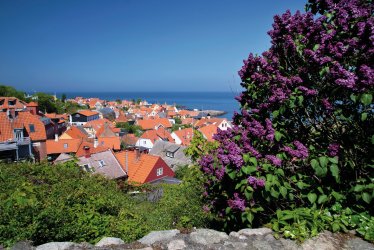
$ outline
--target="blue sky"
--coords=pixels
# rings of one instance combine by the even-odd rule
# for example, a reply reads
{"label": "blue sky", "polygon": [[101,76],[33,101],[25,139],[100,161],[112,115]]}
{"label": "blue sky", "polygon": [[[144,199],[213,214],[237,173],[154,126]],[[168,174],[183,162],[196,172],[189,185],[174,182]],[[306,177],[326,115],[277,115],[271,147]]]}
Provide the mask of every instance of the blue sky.
{"label": "blue sky", "polygon": [[6,84],[27,91],[149,91],[235,91],[240,89],[237,72],[250,52],[261,53],[269,48],[270,42],[267,32],[271,27],[273,16],[289,9],[293,12],[298,9],[303,10],[305,2],[292,0],[263,0],[259,1],[241,0],[191,0],[187,1],[171,0],[38,0],[9,0],[0,2],[0,84]]}

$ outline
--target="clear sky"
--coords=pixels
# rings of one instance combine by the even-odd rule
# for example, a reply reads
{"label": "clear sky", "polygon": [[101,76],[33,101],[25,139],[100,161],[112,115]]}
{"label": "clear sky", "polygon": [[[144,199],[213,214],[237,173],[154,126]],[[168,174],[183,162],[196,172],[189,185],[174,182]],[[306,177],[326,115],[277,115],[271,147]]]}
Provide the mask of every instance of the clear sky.
{"label": "clear sky", "polygon": [[227,91],[240,89],[237,73],[249,52],[260,53],[269,48],[270,42],[267,32],[271,27],[273,16],[289,9],[293,12],[298,9],[303,11],[305,2],[296,0],[110,0],[4,0],[0,2],[0,84],[10,85],[24,91],[171,91]]}

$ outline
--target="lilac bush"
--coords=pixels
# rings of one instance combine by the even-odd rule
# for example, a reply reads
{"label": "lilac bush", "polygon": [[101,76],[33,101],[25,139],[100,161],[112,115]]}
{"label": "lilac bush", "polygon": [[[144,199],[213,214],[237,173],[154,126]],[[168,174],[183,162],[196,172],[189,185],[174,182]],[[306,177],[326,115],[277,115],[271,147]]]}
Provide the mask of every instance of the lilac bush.
{"label": "lilac bush", "polygon": [[218,132],[213,138],[221,144],[217,149],[201,158],[200,165],[207,178],[206,189],[206,208],[221,218],[227,230],[251,226],[259,226],[269,222],[278,209],[290,209],[300,207],[326,207],[339,203],[360,210],[366,210],[373,214],[374,178],[373,172],[374,140],[373,106],[374,74],[374,29],[373,4],[368,0],[310,0],[306,7],[306,13],[298,11],[294,14],[289,11],[274,17],[273,29],[267,33],[271,36],[271,47],[260,56],[249,54],[239,72],[244,90],[236,99],[241,104],[241,112],[234,115],[232,129]]}

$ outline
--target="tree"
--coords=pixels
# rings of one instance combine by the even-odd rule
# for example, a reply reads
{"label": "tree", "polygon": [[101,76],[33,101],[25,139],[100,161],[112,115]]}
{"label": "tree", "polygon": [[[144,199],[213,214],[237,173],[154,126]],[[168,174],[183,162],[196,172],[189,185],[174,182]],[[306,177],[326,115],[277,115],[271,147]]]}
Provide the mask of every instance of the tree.
{"label": "tree", "polygon": [[35,94],[37,95],[36,96],[38,101],[39,109],[43,112],[52,113],[57,112],[57,109],[53,96],[45,93],[39,92]]}
{"label": "tree", "polygon": [[62,102],[65,102],[67,98],[66,94],[64,93],[63,92],[61,99]]}
{"label": "tree", "polygon": [[[374,145],[373,101],[374,69],[373,26],[374,22],[372,1],[358,0],[310,0],[305,14],[298,12],[293,15],[288,11],[282,15],[274,17],[273,29],[269,33],[271,40],[271,48],[260,56],[250,54],[239,73],[244,91],[236,98],[241,105],[241,114],[235,113],[233,128],[226,131],[219,131],[215,138],[220,144],[215,153],[202,157],[200,165],[208,180],[205,184],[207,192],[206,200],[210,210],[224,221],[228,231],[239,227],[258,226],[271,222],[274,230],[287,231],[285,225],[292,227],[291,217],[282,216],[283,212],[292,209],[299,209],[298,221],[311,215],[311,208],[320,216],[324,208],[333,214],[335,205],[349,208],[357,214],[366,211],[373,215],[374,178],[373,165]],[[311,235],[332,225],[332,231],[343,230],[348,226],[329,221],[321,227],[313,227],[306,223],[305,228]]]}

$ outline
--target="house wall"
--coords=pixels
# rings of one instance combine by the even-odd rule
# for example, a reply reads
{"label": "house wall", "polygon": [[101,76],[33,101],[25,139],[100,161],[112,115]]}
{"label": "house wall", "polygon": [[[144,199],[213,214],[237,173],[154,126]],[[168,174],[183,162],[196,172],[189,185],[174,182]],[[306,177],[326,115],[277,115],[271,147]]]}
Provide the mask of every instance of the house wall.
{"label": "house wall", "polygon": [[181,145],[182,143],[181,139],[173,132],[171,135],[171,137],[175,140],[175,144]]}
{"label": "house wall", "polygon": [[32,144],[33,148],[33,153],[35,157],[36,160],[41,160],[46,159],[47,156],[46,141],[40,141],[34,142],[34,140]]}
{"label": "house wall", "polygon": [[231,127],[229,123],[226,121],[224,121],[220,123],[218,127],[222,130],[227,130],[227,128]]}
{"label": "house wall", "polygon": [[136,143],[136,146],[141,147],[145,147],[149,149],[152,149],[153,148],[153,144],[151,140],[149,139],[140,138]]}
{"label": "house wall", "polygon": [[[165,162],[161,157],[156,163],[153,168],[150,172],[145,182],[146,183],[160,179],[167,176],[172,177],[176,176],[175,175],[173,171]],[[163,174],[159,176],[157,176],[157,169],[162,167],[163,169]]]}

